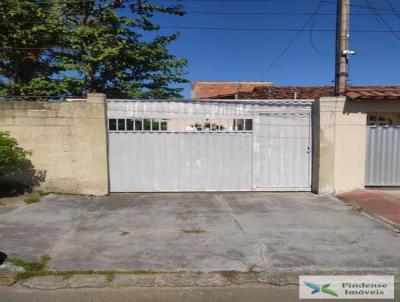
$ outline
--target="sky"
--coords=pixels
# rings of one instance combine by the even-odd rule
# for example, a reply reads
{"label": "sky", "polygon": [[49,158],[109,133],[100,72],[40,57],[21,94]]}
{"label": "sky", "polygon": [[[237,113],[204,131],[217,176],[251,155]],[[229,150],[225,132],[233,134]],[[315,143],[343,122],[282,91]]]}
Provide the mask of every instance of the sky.
{"label": "sky", "polygon": [[[180,38],[169,47],[171,53],[179,57],[187,58],[189,62],[187,80],[228,81],[273,81],[277,86],[290,85],[332,85],[334,78],[334,67],[336,7],[335,0],[310,0],[183,0],[187,14],[183,17],[157,15],[155,19],[163,28],[160,33],[180,32]],[[350,48],[358,53],[350,59],[350,85],[400,85],[400,1],[396,0],[351,0]],[[270,31],[170,29],[164,27],[200,27],[278,29],[290,29],[296,31]],[[184,88],[184,98],[190,98],[190,84],[177,85]],[[363,30],[381,31],[390,29],[399,31],[394,33],[382,32],[375,33],[358,31]],[[312,17],[319,5],[319,9],[313,24]],[[298,35],[297,39],[288,48],[288,44]],[[174,3],[167,0],[157,0],[162,3]],[[297,31],[304,27],[308,20],[304,33]],[[321,29],[328,29],[333,31],[319,31]],[[367,8],[371,5],[379,9]],[[220,11],[225,14],[212,14]],[[391,10],[391,3],[396,10]]]}

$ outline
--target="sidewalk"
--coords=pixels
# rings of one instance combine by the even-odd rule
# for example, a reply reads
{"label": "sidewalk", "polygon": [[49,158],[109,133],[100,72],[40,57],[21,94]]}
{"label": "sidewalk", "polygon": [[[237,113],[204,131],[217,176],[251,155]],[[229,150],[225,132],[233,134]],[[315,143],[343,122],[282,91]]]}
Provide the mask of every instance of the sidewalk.
{"label": "sidewalk", "polygon": [[[356,191],[348,192],[339,194],[338,197],[344,200],[354,206],[370,214],[379,216],[388,222],[400,227],[400,196],[397,194],[390,194],[391,191],[369,190],[358,190]],[[394,191],[394,193],[398,193],[398,191]]]}

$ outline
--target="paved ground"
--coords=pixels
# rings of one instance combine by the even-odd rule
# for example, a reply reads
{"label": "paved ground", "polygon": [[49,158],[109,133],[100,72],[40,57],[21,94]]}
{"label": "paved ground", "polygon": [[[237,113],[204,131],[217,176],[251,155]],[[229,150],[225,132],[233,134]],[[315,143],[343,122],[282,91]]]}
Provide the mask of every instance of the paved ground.
{"label": "paved ground", "polygon": [[126,270],[141,269],[206,271],[235,270],[246,271],[250,269],[281,271],[367,271],[400,272],[400,235],[381,222],[356,211],[335,198],[318,196],[307,193],[294,193],[196,194],[180,193],[176,194],[120,194],[107,197],[90,197],[49,195],[39,204],[27,205],[0,215],[0,249],[15,258],[32,258],[47,254],[51,256],[51,267],[58,269],[115,269]]}
{"label": "paved ground", "polygon": [[370,213],[378,215],[387,219],[400,226],[400,196],[399,191],[392,191],[370,190],[358,190],[354,191],[340,194],[339,196],[355,206],[359,207],[363,210]]}
{"label": "paved ground", "polygon": [[24,206],[25,204],[24,200],[32,196],[36,196],[33,194],[28,193],[17,197],[4,197],[0,198],[0,214],[2,214],[13,211],[19,207]]}
{"label": "paved ground", "polygon": [[[0,302],[52,302],[56,301],[61,302],[104,302],[108,301],[117,302],[136,302],[140,301],[147,302],[239,302],[283,302],[305,301],[298,299],[298,286],[287,286],[283,287],[279,286],[261,285],[245,285],[240,286],[189,288],[131,288],[109,289],[90,289],[58,290],[54,291],[44,290],[30,290],[18,288],[1,288]],[[400,287],[396,287],[394,300],[356,300],[359,301],[389,301],[393,302],[400,301]],[[316,302],[321,301],[328,301],[327,300],[311,300]]]}

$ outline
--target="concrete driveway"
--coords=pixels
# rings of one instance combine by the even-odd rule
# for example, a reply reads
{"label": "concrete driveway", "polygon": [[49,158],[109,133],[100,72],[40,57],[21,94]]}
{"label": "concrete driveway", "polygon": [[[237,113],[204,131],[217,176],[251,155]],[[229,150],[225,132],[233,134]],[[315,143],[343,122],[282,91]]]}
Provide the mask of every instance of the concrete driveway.
{"label": "concrete driveway", "polygon": [[50,266],[56,269],[93,270],[124,270],[143,269],[209,271],[232,270],[247,271],[252,269],[291,272],[314,271],[367,271],[400,272],[400,235],[381,222],[360,213],[331,197],[322,197],[307,193],[243,193],[239,194],[179,193],[175,194],[117,194],[106,197],[92,197],[49,195],[38,204],[27,205],[0,215],[0,249],[15,258],[34,258],[47,254],[51,256]]}

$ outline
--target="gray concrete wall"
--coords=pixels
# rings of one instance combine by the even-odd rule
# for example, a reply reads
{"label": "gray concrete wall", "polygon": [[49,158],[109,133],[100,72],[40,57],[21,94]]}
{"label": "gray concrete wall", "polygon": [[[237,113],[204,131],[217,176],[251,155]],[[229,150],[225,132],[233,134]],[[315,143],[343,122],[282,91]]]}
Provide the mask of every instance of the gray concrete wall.
{"label": "gray concrete wall", "polygon": [[61,103],[37,102],[24,102],[12,101],[0,102],[0,131],[9,131],[13,137],[17,139],[21,146],[33,152],[31,159],[36,169],[46,171],[46,179],[39,189],[46,191],[98,195],[105,195],[109,192],[108,175],[107,144],[106,99],[103,94],[89,94],[87,100]]}

